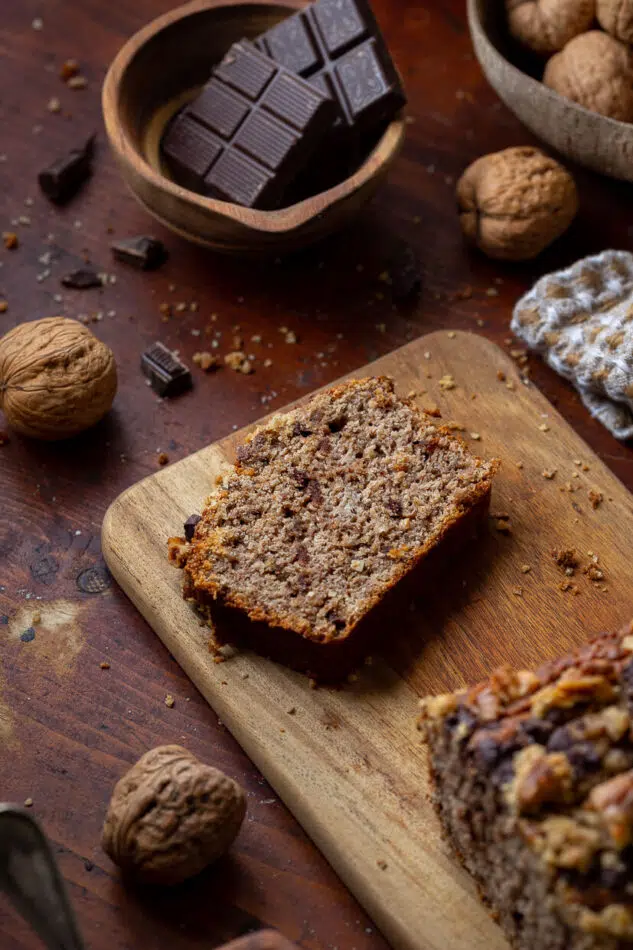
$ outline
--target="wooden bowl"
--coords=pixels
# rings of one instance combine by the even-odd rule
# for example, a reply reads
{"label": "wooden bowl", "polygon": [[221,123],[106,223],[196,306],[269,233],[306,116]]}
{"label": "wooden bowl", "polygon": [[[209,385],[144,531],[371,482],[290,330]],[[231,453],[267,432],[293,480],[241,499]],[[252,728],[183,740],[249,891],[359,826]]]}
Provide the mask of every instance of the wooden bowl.
{"label": "wooden bowl", "polygon": [[274,4],[260,0],[194,0],[153,20],[126,43],[110,66],[103,88],[102,103],[107,134],[125,179],[135,197],[156,218],[179,235],[215,249],[237,254],[282,253],[311,243],[344,226],[372,197],[400,148],[406,130],[403,117],[392,122],[371,153],[353,175],[333,187],[289,207],[273,211],[258,211],[199,195],[175,183],[162,163],[159,145],[164,128],[171,117],[192,96],[208,78],[212,65],[220,60],[232,43],[244,37],[253,38],[304,4],[299,0],[281,0]]}
{"label": "wooden bowl", "polygon": [[[534,59],[517,49],[506,33],[503,0],[468,0],[468,20],[475,52],[486,77],[501,99],[533,133],[564,156],[595,171],[619,179],[633,181],[633,124],[625,123],[592,112],[551,90],[539,81]],[[530,75],[525,69],[531,70],[536,75]]]}

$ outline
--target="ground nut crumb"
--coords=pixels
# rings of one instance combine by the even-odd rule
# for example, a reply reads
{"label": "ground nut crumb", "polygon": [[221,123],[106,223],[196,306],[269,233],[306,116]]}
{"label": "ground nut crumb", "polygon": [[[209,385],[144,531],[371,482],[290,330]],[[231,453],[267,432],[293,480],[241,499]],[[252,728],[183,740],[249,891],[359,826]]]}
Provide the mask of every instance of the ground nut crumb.
{"label": "ground nut crumb", "polygon": [[235,371],[245,374],[249,374],[253,372],[253,368],[251,362],[242,351],[234,351],[227,354],[224,358],[225,364]]}
{"label": "ground nut crumb", "polygon": [[203,351],[194,353],[192,359],[195,365],[199,366],[204,372],[208,372],[209,370],[219,368],[220,364],[220,360],[207,351]]}
{"label": "ground nut crumb", "polygon": [[588,493],[588,497],[592,507],[594,510],[598,508],[604,499],[603,493],[595,489],[591,489]]}
{"label": "ground nut crumb", "polygon": [[580,565],[580,559],[577,553],[574,549],[554,549],[552,552],[552,556],[558,566],[565,570],[571,569],[574,570]]}

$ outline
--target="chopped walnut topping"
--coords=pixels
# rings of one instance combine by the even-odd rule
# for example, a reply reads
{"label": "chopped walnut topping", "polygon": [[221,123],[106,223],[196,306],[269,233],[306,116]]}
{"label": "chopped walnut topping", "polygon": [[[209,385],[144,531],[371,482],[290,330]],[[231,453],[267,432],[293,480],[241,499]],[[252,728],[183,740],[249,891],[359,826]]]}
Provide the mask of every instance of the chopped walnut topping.
{"label": "chopped walnut topping", "polygon": [[534,715],[542,718],[548,710],[570,708],[577,704],[590,701],[602,704],[610,702],[616,698],[616,690],[606,677],[599,675],[585,674],[578,669],[572,667],[564,672],[558,680],[538,691],[532,698],[531,708]]}
{"label": "chopped walnut topping", "polygon": [[530,842],[546,863],[552,866],[583,871],[588,870],[595,854],[600,848],[601,840],[599,831],[592,827],[582,825],[572,818],[561,815],[553,815],[545,818],[539,826],[525,828]]}
{"label": "chopped walnut topping", "polygon": [[470,704],[483,721],[492,721],[497,718],[507,705],[530,694],[538,687],[539,681],[535,674],[530,671],[524,670],[517,671],[506,665],[499,668],[493,672],[488,682],[477,689],[470,700]]}
{"label": "chopped walnut topping", "polygon": [[521,749],[515,756],[513,761],[515,773],[514,777],[505,789],[506,802],[520,814],[537,812],[544,803],[561,803],[570,800],[573,786],[574,771],[566,756],[560,752],[547,753],[544,747],[536,744]]}
{"label": "chopped walnut topping", "polygon": [[430,696],[420,701],[421,715],[421,723],[425,720],[439,720],[443,719],[457,708],[457,699],[455,694],[443,694],[445,695]]}
{"label": "chopped walnut topping", "polygon": [[608,831],[616,847],[620,850],[630,844],[633,839],[633,769],[615,777],[594,787],[588,796],[588,807],[599,813],[605,822]]}
{"label": "chopped walnut topping", "polygon": [[633,915],[630,908],[621,904],[610,904],[599,911],[583,908],[579,916],[579,925],[585,932],[599,936],[608,936],[629,941],[633,940]]}

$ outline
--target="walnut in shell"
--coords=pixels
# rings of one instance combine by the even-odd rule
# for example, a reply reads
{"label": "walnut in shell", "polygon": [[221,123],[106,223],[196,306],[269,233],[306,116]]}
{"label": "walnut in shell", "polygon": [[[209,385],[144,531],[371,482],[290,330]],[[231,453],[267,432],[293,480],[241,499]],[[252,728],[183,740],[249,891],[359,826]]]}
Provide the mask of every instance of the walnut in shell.
{"label": "walnut in shell", "polygon": [[110,410],[117,388],[116,365],[112,351],[79,322],[61,317],[53,317],[18,325],[0,339],[0,406],[10,427],[25,435],[43,440],[56,440],[71,437],[95,424]]}
{"label": "walnut in shell", "polygon": [[523,45],[540,54],[549,54],[559,51],[573,38],[589,29],[595,19],[596,0],[506,0],[506,6],[509,30],[514,37]]}
{"label": "walnut in shell", "polygon": [[630,51],[625,45],[606,33],[594,30],[573,39],[548,62],[542,81],[550,88],[590,110],[621,121],[633,122],[633,62]]}
{"label": "walnut in shell", "polygon": [[597,0],[596,7],[597,18],[603,29],[622,42],[633,45],[633,0]]}
{"label": "walnut in shell", "polygon": [[568,228],[578,209],[578,198],[574,180],[562,166],[534,147],[516,147],[481,157],[468,167],[457,184],[457,196],[462,229],[466,237],[492,258],[518,261],[534,258]]}
{"label": "walnut in shell", "polygon": [[226,852],[239,832],[246,810],[245,796],[241,787],[219,770],[203,764],[184,748],[173,745],[158,747],[143,755],[116,785],[107,813],[102,834],[102,847],[124,873],[145,882],[172,885],[195,875]]}

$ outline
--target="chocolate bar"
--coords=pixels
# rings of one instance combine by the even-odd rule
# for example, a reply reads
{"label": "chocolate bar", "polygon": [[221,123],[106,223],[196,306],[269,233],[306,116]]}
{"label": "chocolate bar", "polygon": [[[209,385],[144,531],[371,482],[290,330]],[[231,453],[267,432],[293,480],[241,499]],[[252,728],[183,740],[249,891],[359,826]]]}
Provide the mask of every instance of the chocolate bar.
{"label": "chocolate bar", "polygon": [[192,378],[190,370],[166,347],[161,342],[155,342],[141,356],[141,369],[150,382],[153,390],[162,397],[169,397],[178,395],[192,387]]}
{"label": "chocolate bar", "polygon": [[178,179],[191,189],[251,208],[271,209],[277,207],[285,191],[335,121],[335,104],[328,95],[275,62],[245,40],[233,45],[197,98],[179,114],[168,129],[162,144],[163,153]]}
{"label": "chocolate bar", "polygon": [[337,131],[347,138],[357,138],[380,124],[391,120],[406,102],[406,96],[399,76],[368,0],[317,0],[304,9],[278,23],[255,41],[256,46],[279,64],[295,72],[335,100],[337,111]]}

